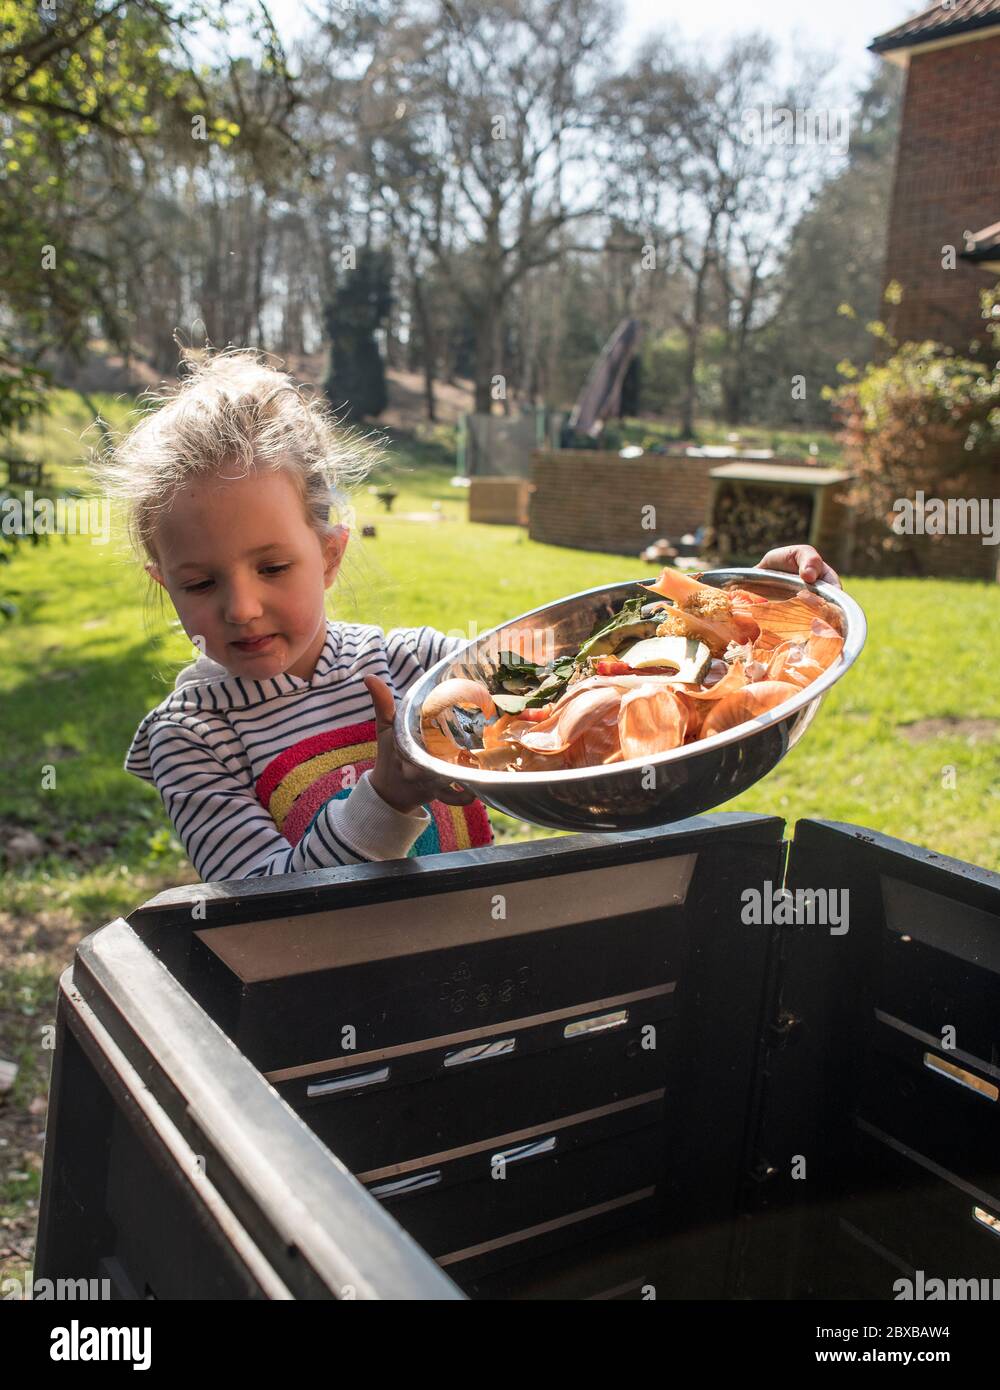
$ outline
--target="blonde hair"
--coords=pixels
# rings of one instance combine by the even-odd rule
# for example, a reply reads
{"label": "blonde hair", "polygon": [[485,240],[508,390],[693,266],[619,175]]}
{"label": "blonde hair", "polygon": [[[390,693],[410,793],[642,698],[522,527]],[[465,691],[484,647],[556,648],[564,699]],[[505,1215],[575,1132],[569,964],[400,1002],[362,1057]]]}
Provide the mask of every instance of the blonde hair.
{"label": "blonde hair", "polygon": [[[373,438],[341,423],[319,396],[309,394],[288,375],[266,364],[263,354],[249,348],[200,353],[178,387],[159,394],[143,393],[149,410],[133,428],[108,444],[92,463],[89,470],[99,488],[125,506],[128,536],[137,559],[159,563],[155,542],[158,514],[169,507],[178,488],[191,479],[210,476],[234,464],[242,466],[244,476],[257,467],[286,472],[297,488],[307,522],[322,541],[352,517],[348,494],[383,460],[383,451]],[[337,521],[330,522],[331,505],[336,509]]]}

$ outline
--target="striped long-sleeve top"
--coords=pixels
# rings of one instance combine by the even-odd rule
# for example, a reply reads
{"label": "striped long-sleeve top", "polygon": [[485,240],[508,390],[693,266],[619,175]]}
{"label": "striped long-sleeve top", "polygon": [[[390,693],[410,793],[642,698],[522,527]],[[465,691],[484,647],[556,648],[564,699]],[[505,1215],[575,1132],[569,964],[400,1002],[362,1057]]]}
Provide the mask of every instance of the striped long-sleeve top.
{"label": "striped long-sleeve top", "polygon": [[425,670],[465,643],[428,627],[383,630],[375,626],[328,621],[325,645],[309,680],[283,673],[263,681],[239,677],[204,657],[178,675],[173,692],[142,719],[127,754],[124,769],[155,785],[186,851],[203,882],[294,873],[317,868],[407,857],[490,844],[493,838],[485,806],[480,800],[463,807],[433,800],[411,815],[388,806],[371,785],[368,774],[375,762],[376,730],[373,704],[361,677],[370,673],[383,679],[398,700]]}

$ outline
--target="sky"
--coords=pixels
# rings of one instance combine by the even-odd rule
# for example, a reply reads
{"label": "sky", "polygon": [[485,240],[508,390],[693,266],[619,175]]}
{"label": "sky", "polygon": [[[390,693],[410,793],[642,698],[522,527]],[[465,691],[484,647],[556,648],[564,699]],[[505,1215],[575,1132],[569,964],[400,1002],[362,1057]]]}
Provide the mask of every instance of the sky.
{"label": "sky", "polygon": [[[837,61],[832,78],[846,91],[863,84],[876,61],[866,48],[875,37],[927,7],[921,0],[764,0],[706,0],[702,6],[687,0],[619,0],[623,10],[622,47],[625,54],[633,53],[648,34],[661,30],[674,31],[684,40],[711,49],[738,34],[760,29],[771,36],[784,54],[790,54],[793,46],[824,51]],[[303,0],[269,0],[269,8],[285,41],[290,43],[308,27]]]}
{"label": "sky", "polygon": [[866,52],[867,45],[877,36],[927,7],[918,0],[836,0],[836,4],[812,0],[707,0],[704,6],[691,5],[690,0],[624,0],[625,23],[622,36],[633,48],[645,34],[658,28],[675,27],[686,39],[711,42],[755,29],[764,30],[785,50],[797,38],[803,45],[827,50],[836,57],[847,80],[862,81],[874,58]]}

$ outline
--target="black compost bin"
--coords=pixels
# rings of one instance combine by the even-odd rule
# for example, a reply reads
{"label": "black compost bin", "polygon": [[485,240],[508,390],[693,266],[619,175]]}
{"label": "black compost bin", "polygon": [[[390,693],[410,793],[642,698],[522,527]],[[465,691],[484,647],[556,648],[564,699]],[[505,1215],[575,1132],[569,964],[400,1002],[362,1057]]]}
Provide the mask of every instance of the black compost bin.
{"label": "black compost bin", "polygon": [[61,980],[35,1278],[107,1278],[114,1297],[129,1299],[294,1298],[892,1298],[899,1278],[1000,1278],[1000,876],[850,825],[801,820],[789,847],[780,818],[718,813],[654,831],[587,835],[283,877],[176,888],[87,937]]}

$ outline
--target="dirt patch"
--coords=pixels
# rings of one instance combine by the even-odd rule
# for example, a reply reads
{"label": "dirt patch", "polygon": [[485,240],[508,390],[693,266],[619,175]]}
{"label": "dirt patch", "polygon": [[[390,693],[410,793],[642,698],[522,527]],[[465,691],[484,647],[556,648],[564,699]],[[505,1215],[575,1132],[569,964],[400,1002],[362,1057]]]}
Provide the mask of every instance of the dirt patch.
{"label": "dirt patch", "polygon": [[[22,1183],[34,1187],[41,1171],[45,1128],[46,1100],[41,1094],[32,1101],[30,1109],[0,1102],[0,1171],[11,1186]],[[21,1203],[16,1200],[0,1205],[0,1270],[19,1275],[33,1264],[38,1214],[37,1198],[32,1197]]]}
{"label": "dirt patch", "polygon": [[[114,915],[113,909],[82,922],[79,910],[69,906],[20,913],[0,912],[0,1059],[19,1061],[21,1069],[14,1091],[0,1096],[0,1277],[21,1276],[33,1264],[38,1212],[38,1197],[46,1124],[46,1099],[52,1055],[39,1041],[44,1029],[55,1022],[59,976],[72,961],[74,950],[83,937]],[[184,881],[184,873],[136,875],[132,882],[136,906],[171,883]],[[26,998],[14,986],[21,971],[30,983],[31,996]]]}
{"label": "dirt patch", "polygon": [[[60,828],[40,828],[13,821],[0,820],[0,866],[12,871],[16,866],[32,862],[45,855],[55,856],[73,869],[83,870],[100,866],[119,851],[116,841],[121,822],[112,819],[94,817],[89,827],[92,834],[102,830],[107,832],[107,839],[92,839],[86,844],[79,844]],[[27,833],[38,837],[40,847],[15,856],[7,853],[6,847],[11,841]],[[66,755],[79,756],[79,750],[67,748],[63,750]]]}
{"label": "dirt patch", "polygon": [[[427,421],[423,375],[389,367],[386,372],[388,404],[377,423],[383,426],[410,430]],[[474,410],[473,382],[458,378],[455,383],[435,381],[434,388],[437,423],[455,424],[461,414]]]}
{"label": "dirt patch", "polygon": [[46,1049],[42,1030],[55,1019],[55,988],[49,990],[38,976],[20,990],[0,973],[0,1057],[16,1063],[20,1068],[12,1089],[0,1094],[0,1274],[21,1276],[33,1262],[47,1110],[47,1093],[52,1052]]}
{"label": "dirt patch", "polygon": [[908,724],[898,726],[901,733],[912,743],[923,743],[939,737],[963,737],[971,744],[984,741],[997,736],[1000,731],[1000,719],[983,718],[975,719],[963,719],[955,717],[946,717],[921,720]]}
{"label": "dirt patch", "polygon": [[38,911],[22,916],[0,911],[0,972],[13,969],[42,967],[56,976],[71,962],[76,945],[94,926],[81,927],[75,912],[68,908],[62,910]]}

